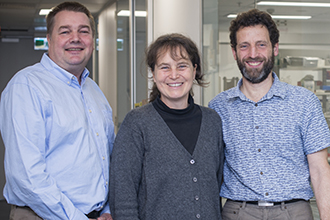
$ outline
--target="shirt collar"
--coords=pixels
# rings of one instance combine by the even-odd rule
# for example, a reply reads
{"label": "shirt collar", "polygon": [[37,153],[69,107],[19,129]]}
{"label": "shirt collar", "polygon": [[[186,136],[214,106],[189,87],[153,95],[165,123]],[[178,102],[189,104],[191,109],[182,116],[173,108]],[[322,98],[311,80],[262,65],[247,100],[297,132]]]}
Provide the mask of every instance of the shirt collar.
{"label": "shirt collar", "polygon": [[[52,60],[49,58],[48,53],[44,53],[40,63],[52,74],[59,79],[68,85],[77,84],[79,85],[78,79],[72,74],[65,70],[59,66]],[[88,78],[89,72],[86,67],[85,68],[81,76],[81,86],[85,83],[87,76]]]}
{"label": "shirt collar", "polygon": [[[264,100],[270,99],[274,96],[280,97],[280,98],[284,99],[286,95],[286,84],[280,81],[276,74],[273,72],[272,71],[272,75],[274,79],[273,83],[270,89],[266,95],[258,102],[260,102]],[[236,87],[228,91],[228,98],[232,99],[233,98],[240,98],[241,100],[250,101],[241,91],[240,88],[243,82],[241,77],[241,79],[238,82]]]}

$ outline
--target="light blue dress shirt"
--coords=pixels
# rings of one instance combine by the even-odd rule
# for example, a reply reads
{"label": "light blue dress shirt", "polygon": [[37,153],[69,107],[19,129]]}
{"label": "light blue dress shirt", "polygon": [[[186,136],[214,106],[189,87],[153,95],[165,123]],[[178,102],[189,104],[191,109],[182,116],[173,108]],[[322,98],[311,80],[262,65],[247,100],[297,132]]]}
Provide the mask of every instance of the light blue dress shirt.
{"label": "light blue dress shirt", "polygon": [[278,77],[273,73],[274,82],[270,90],[261,100],[256,103],[248,99],[239,89],[242,84],[241,79],[236,87],[218,94],[209,104],[221,117],[223,124],[223,136],[225,144],[224,181],[221,190],[221,196],[232,200],[251,201],[263,200],[276,202],[294,199],[310,199],[313,195],[311,187],[307,155],[322,150],[330,145],[330,133],[324,117],[319,99],[311,92],[304,88],[290,85],[279,81]]}
{"label": "light blue dress shirt", "polygon": [[20,206],[28,206],[44,219],[73,219],[78,220],[87,219],[85,214],[95,210],[102,210],[102,213],[109,212],[108,200],[109,164],[114,138],[114,127],[112,119],[112,110],[106,98],[95,82],[88,77],[89,72],[86,68],[82,74],[80,86],[76,77],[58,66],[44,53],[41,62],[20,71],[12,78],[1,95],[0,108],[0,128],[5,147],[5,167],[6,183],[4,189],[4,195],[8,203]]}

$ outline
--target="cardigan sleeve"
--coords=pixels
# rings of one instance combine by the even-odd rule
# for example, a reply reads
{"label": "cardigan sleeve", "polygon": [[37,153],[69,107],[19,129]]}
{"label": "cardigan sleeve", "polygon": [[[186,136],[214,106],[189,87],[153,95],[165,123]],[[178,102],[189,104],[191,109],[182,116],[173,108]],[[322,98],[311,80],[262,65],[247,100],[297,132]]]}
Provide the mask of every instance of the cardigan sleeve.
{"label": "cardigan sleeve", "polygon": [[135,126],[136,124],[136,117],[130,117],[133,115],[127,115],[122,124],[115,139],[113,151],[111,156],[110,171],[110,192],[109,197],[111,214],[114,220],[139,220],[138,192],[142,174],[142,167],[144,151],[142,132],[137,130]]}
{"label": "cardigan sleeve", "polygon": [[223,174],[224,158],[224,149],[225,145],[223,139],[222,125],[222,121],[220,117],[220,122],[218,127],[219,129],[219,143],[218,141],[219,147],[218,145],[219,149],[220,166],[218,172],[218,179],[221,189],[221,185],[223,180]]}

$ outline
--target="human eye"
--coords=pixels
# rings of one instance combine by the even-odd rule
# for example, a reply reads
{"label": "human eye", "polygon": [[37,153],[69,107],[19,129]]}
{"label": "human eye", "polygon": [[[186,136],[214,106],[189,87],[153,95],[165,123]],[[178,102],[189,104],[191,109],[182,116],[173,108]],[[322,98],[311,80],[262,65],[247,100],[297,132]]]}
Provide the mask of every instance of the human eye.
{"label": "human eye", "polygon": [[68,34],[70,32],[68,31],[62,31],[59,33],[63,35],[64,34]]}
{"label": "human eye", "polygon": [[65,28],[61,28],[59,31],[59,34],[62,35],[69,34],[70,33],[69,29]]}
{"label": "human eye", "polygon": [[261,42],[257,45],[262,48],[263,48],[267,46],[267,43],[263,42]]}
{"label": "human eye", "polygon": [[87,34],[91,33],[90,32],[89,28],[82,28],[81,30],[80,28],[80,33]]}
{"label": "human eye", "polygon": [[248,45],[246,44],[241,44],[240,46],[239,44],[239,49],[242,50],[244,50],[248,48]]}
{"label": "human eye", "polygon": [[165,70],[164,71],[169,69],[170,68],[166,65],[161,65],[160,68],[161,70]]}
{"label": "human eye", "polygon": [[183,70],[187,68],[188,66],[188,64],[179,64],[178,67],[180,70]]}

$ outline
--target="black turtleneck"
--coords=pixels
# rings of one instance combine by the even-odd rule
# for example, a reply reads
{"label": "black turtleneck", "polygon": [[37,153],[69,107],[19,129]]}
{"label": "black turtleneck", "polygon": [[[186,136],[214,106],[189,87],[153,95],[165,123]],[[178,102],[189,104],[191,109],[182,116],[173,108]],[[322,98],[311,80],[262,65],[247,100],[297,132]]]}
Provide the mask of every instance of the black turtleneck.
{"label": "black turtleneck", "polygon": [[200,107],[194,103],[193,97],[189,95],[188,102],[189,106],[185,109],[172,109],[162,102],[159,97],[152,103],[154,107],[161,116],[175,136],[191,155],[193,153],[199,134],[201,124],[202,114]]}

